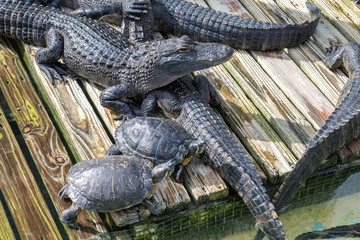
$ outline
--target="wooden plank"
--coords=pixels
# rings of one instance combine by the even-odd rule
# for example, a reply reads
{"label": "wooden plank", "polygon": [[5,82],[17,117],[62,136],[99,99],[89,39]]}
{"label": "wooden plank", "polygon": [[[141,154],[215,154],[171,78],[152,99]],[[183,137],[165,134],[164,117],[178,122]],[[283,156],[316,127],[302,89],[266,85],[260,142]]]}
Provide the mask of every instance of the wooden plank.
{"label": "wooden plank", "polygon": [[[69,207],[69,204],[61,200],[57,195],[59,191],[66,183],[66,175],[71,166],[70,158],[65,149],[54,126],[49,117],[29,79],[26,72],[23,67],[19,58],[16,54],[4,45],[0,45],[1,64],[0,69],[0,77],[7,80],[0,82],[0,86],[9,105],[18,126],[22,133],[29,150],[42,177],[44,183],[58,213]],[[85,231],[79,231],[68,229],[66,230],[73,239],[94,237],[97,234],[106,230],[97,214],[91,213],[86,213],[86,215],[81,214],[79,218],[79,222]]]}
{"label": "wooden plank", "polygon": [[[251,55],[247,51],[237,50],[232,60],[224,64],[231,74],[247,95],[270,123],[282,139],[298,158],[304,150],[304,145],[314,133],[313,129],[304,117],[294,106],[268,75],[264,71],[261,66],[257,63]],[[216,10],[224,11],[228,13],[244,17],[251,17],[247,11],[236,1],[206,1],[210,6]]]}
{"label": "wooden plank", "polygon": [[[18,144],[9,124],[1,107],[0,108],[0,174],[2,178],[0,182],[0,187],[16,225],[21,238],[26,239],[30,238],[37,239],[61,239],[61,236],[42,195],[41,191],[37,185],[34,177]],[[5,77],[1,75],[1,81],[6,81]]]}
{"label": "wooden plank", "polygon": [[[341,36],[339,32],[328,20],[322,19],[313,37],[317,40],[319,48],[309,40],[303,45],[299,47],[304,51],[302,52],[297,52],[296,49],[289,49],[289,55],[305,72],[325,95],[330,99],[333,104],[337,102],[338,96],[348,78],[340,69],[330,70],[326,68],[323,62],[325,55],[320,49],[325,50],[324,48],[329,46],[330,43],[344,43],[348,42],[346,38]],[[357,36],[352,26],[347,23],[350,21],[356,24],[360,23],[359,16],[360,11],[355,11],[356,15],[339,0],[337,1],[328,1],[325,3],[329,6],[333,6],[330,11],[332,12],[337,10],[342,12],[344,17],[348,17],[349,21],[342,22],[345,26],[341,28],[342,32],[350,30],[352,31],[345,33],[345,35]],[[338,154],[342,163],[348,162],[353,160],[358,156],[360,149],[360,139],[358,139],[341,149]],[[298,13],[302,13],[299,8],[303,1],[294,1],[280,0],[276,2],[282,7],[286,9],[291,16],[298,21],[304,21],[305,17]],[[339,13],[331,13],[337,16]],[[326,28],[321,27],[326,24]],[[320,35],[324,37],[316,37]],[[335,19],[329,19],[333,21]],[[311,65],[315,65],[312,68]]]}
{"label": "wooden plank", "polygon": [[[226,85],[230,89],[236,86],[236,93],[229,91],[224,95],[228,95],[223,99],[224,103],[228,105],[226,111],[232,111],[232,117],[241,118],[237,115],[244,115],[241,117],[247,119],[249,112],[256,111],[257,113],[255,117],[259,116],[261,124],[257,123],[254,118],[252,121],[247,121],[246,125],[253,124],[252,131],[247,131],[242,123],[238,119],[232,126],[235,132],[245,134],[246,137],[239,136],[245,144],[251,153],[259,162],[267,172],[266,173],[272,183],[273,182],[280,177],[278,176],[284,174],[291,170],[290,165],[293,165],[295,161],[294,157],[277,135],[271,128],[269,124],[265,121],[261,115],[252,104],[248,105],[251,109],[240,109],[244,106],[243,104],[237,105],[237,100],[235,100],[236,104],[234,104],[234,99],[240,98],[236,95],[239,90],[242,96],[246,94],[239,88],[237,83],[232,78],[230,75],[224,75],[216,79],[218,80],[212,80],[213,71],[211,74],[208,74],[210,80],[217,83],[214,85]],[[218,76],[222,75],[223,73],[227,72],[224,68],[220,71],[221,67],[217,67],[219,73]],[[251,141],[254,139],[258,140],[259,136],[264,137],[265,141]],[[235,6],[232,11],[237,10],[234,0],[228,5]],[[295,136],[298,134],[292,129],[293,134],[289,134],[289,136]],[[197,0],[196,3],[204,5],[204,2]],[[249,58],[253,58],[246,52],[244,51],[240,53],[248,54]],[[218,1],[214,4],[222,3],[225,1]],[[282,159],[279,162],[273,165],[278,159]],[[283,118],[283,113],[277,114]],[[263,87],[262,83],[256,85]],[[272,111],[264,110],[271,114]],[[251,80],[257,78],[254,75]],[[274,105],[281,105],[281,103],[277,103]],[[262,106],[255,106],[260,109]],[[280,125],[279,123],[279,128],[284,128]],[[234,128],[242,128],[242,130],[236,129]],[[245,98],[249,103],[247,96]],[[301,140],[297,141],[302,144]],[[239,63],[244,59],[240,59]],[[283,122],[287,122],[285,118]],[[269,165],[267,167],[263,164]],[[259,99],[262,97],[260,94]],[[261,67],[257,68],[261,70]],[[232,98],[230,100],[226,98]],[[300,119],[303,119],[302,115]],[[252,148],[252,151],[248,148]],[[291,147],[290,143],[289,147]]]}
{"label": "wooden plank", "polygon": [[232,79],[229,73],[223,67],[214,67],[199,72],[211,80],[221,100],[221,106],[225,109],[226,113],[225,118],[235,132],[241,139],[243,143],[265,171],[269,181],[273,183],[278,182],[282,176],[292,170],[292,169],[289,163],[295,164],[296,159],[256,108],[246,96],[244,92],[239,87]]}
{"label": "wooden plank", "polygon": [[[286,54],[284,51],[280,51],[276,52],[272,51],[267,52],[251,51],[252,54],[262,67],[290,100],[316,129],[320,127],[326,118],[332,111],[334,107],[324,96],[319,90]],[[253,13],[256,13],[256,18],[264,17],[266,15],[274,15],[274,9],[271,8],[276,6],[276,4],[263,1],[257,1],[257,5],[252,1],[245,0],[241,2]],[[277,15],[281,13],[280,9],[276,8]],[[241,11],[246,11],[242,6]],[[263,13],[262,9],[266,9],[265,13]],[[295,50],[300,48],[297,47],[292,49]]]}
{"label": "wooden plank", "polygon": [[190,163],[186,166],[186,170],[184,174],[184,184],[189,193],[194,201],[196,205],[202,204],[211,201],[222,199],[228,196],[228,189],[224,181],[220,178],[218,174],[209,167],[204,167],[203,161],[199,158],[193,157]]}
{"label": "wooden plank", "polygon": [[0,201],[0,237],[1,235],[3,239],[15,239],[15,236],[11,227],[7,216],[3,207],[2,203]]}
{"label": "wooden plank", "polygon": [[[347,79],[340,70],[332,71],[326,67],[323,60],[325,57],[325,49],[329,47],[331,43],[341,42],[346,44],[347,40],[328,20],[322,17],[310,41],[306,41],[305,44],[302,44],[297,48],[288,49],[288,54],[291,58],[306,74],[319,89],[335,106],[339,93],[343,87]],[[304,1],[294,1],[280,0],[276,2],[286,12],[288,17],[283,13],[276,14],[276,16],[285,16],[281,18],[277,17],[275,21],[280,22],[292,23],[294,22],[299,23],[308,20],[308,12],[304,10]],[[266,10],[269,11],[273,11],[273,8]],[[295,20],[291,22],[290,17]],[[273,1],[266,1],[265,3],[272,2]],[[267,4],[268,7],[271,4]]]}
{"label": "wooden plank", "polygon": [[[341,3],[341,1],[329,0],[314,0],[313,3],[317,5],[322,11],[322,13],[331,23],[335,25],[344,36],[350,41],[358,41],[360,34],[359,36],[358,26],[359,20],[356,16],[346,5]],[[347,12],[342,12],[345,8]]]}

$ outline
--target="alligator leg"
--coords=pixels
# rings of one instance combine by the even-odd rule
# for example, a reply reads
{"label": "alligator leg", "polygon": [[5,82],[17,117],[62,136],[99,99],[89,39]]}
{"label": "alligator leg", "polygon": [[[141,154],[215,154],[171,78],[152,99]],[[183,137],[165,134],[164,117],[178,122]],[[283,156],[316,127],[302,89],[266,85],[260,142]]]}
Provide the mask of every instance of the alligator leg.
{"label": "alligator leg", "polygon": [[127,96],[128,96],[127,91],[132,88],[122,85],[115,85],[110,87],[109,87],[102,91],[99,97],[101,105],[104,107],[108,108],[117,112],[120,112],[121,115],[123,120],[128,119],[136,117],[135,116],[129,104],[119,99],[122,99]]}
{"label": "alligator leg", "polygon": [[106,155],[108,156],[115,155],[122,155],[122,152],[121,152],[116,144],[114,144],[106,151]]}
{"label": "alligator leg", "polygon": [[40,68],[48,77],[52,84],[52,85],[56,86],[55,79],[58,79],[62,84],[64,80],[60,75],[69,75],[69,73],[65,71],[57,61],[59,60],[63,51],[64,45],[64,41],[62,36],[59,32],[52,28],[48,31],[46,39],[47,46],[37,51],[36,56],[35,54],[35,59],[38,64]]}
{"label": "alligator leg", "polygon": [[220,105],[220,101],[217,94],[215,90],[211,84],[209,84],[209,80],[204,76],[200,74],[194,77],[194,84],[200,95],[204,100],[205,103],[209,103],[214,106],[216,106]]}
{"label": "alligator leg", "polygon": [[145,116],[151,115],[154,111],[156,106],[157,106],[159,99],[159,105],[160,107],[165,109],[169,112],[173,113],[177,113],[180,112],[182,107],[177,98],[172,94],[168,92],[161,90],[154,90],[146,95],[145,99],[143,101],[141,108],[142,111]]}
{"label": "alligator leg", "polygon": [[65,225],[69,227],[76,228],[77,226],[77,217],[80,212],[81,212],[81,208],[77,205],[74,203],[71,207],[65,210],[61,213],[61,220]]}
{"label": "alligator leg", "polygon": [[110,5],[96,6],[89,8],[79,8],[73,11],[72,14],[89,17],[94,19],[98,19],[106,15],[120,14],[121,15],[126,18],[136,20],[140,20],[140,19],[139,15],[147,13],[147,9],[148,9],[146,1],[136,1],[128,0],[128,1]]}

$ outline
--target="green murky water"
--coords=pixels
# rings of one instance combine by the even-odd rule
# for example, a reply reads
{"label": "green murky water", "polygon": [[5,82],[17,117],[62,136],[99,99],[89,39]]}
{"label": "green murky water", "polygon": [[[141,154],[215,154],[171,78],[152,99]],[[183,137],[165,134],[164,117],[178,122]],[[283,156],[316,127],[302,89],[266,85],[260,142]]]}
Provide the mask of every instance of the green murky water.
{"label": "green murky water", "polygon": [[[347,166],[321,172],[307,181],[306,187],[305,185],[294,198],[291,204],[280,216],[282,222],[287,233],[288,239],[293,239],[301,233],[347,224],[360,223],[360,162]],[[156,222],[150,222],[101,236],[97,239],[202,239],[249,240],[254,238],[257,230],[254,219],[249,212],[247,208],[236,194],[233,197],[221,202],[213,203],[186,212],[175,214],[169,213],[167,219],[160,219]]]}
{"label": "green murky water", "polygon": [[[333,191],[324,193],[329,196],[329,200],[317,203],[321,198],[327,196],[319,196],[319,194],[309,194],[306,198],[307,201],[314,201],[314,204],[301,206],[304,200],[298,200],[284,213],[280,217],[286,231],[288,239],[293,239],[300,234],[305,232],[319,230],[340,225],[356,223],[360,223],[360,173],[355,173],[350,176],[337,188]],[[226,240],[251,239],[255,236],[257,229],[253,228],[251,230],[232,234],[221,239]],[[347,239],[345,238],[336,238],[339,239]]]}

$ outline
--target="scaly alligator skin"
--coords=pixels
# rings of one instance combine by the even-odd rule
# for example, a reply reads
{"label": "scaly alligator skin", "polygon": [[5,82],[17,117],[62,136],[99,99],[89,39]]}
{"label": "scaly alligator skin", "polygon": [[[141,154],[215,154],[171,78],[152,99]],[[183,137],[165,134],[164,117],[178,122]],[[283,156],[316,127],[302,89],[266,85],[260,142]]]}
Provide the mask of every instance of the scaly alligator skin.
{"label": "scaly alligator skin", "polygon": [[[258,50],[276,50],[293,47],[307,40],[313,34],[321,16],[320,10],[315,6],[307,1],[306,5],[310,12],[311,20],[300,24],[276,24],[243,18],[233,15],[207,8],[182,0],[151,0],[151,11],[156,22],[154,25],[156,31],[162,31],[180,36],[185,34],[190,36],[194,40],[206,42],[216,42],[226,44],[234,48]],[[94,11],[97,11],[105,6],[109,6],[113,5],[118,6],[130,0],[56,0],[54,6],[60,1],[62,5],[74,8],[80,7],[85,8],[92,7]]]}
{"label": "scaly alligator skin", "polygon": [[177,39],[155,40],[134,44],[122,38],[121,34],[112,28],[95,20],[66,13],[58,9],[30,3],[26,1],[6,0],[0,0],[0,35],[15,38],[25,42],[44,47],[36,53],[36,60],[40,67],[49,77],[54,84],[54,78],[61,79],[60,74],[65,74],[56,61],[63,55],[66,66],[80,76],[107,87],[100,95],[100,100],[103,106],[120,111],[126,117],[134,117],[131,109],[122,98],[145,94],[154,89],[164,86],[182,76],[191,72],[219,64],[229,59],[234,51],[226,45],[195,42],[186,36]]}
{"label": "scaly alligator skin", "polygon": [[296,237],[295,240],[304,240],[315,239],[319,239],[342,238],[344,237],[349,238],[359,238],[360,236],[360,223],[356,223],[356,224],[343,225],[317,231],[310,232],[304,233]]}
{"label": "scaly alligator skin", "polygon": [[270,239],[286,239],[282,225],[267,194],[257,173],[254,166],[246,153],[238,142],[227,128],[223,120],[214,111],[207,102],[209,98],[207,90],[209,86],[206,78],[198,75],[194,81],[196,89],[191,80],[184,77],[161,90],[156,90],[148,94],[143,102],[142,109],[145,115],[150,115],[157,103],[164,110],[165,114],[181,124],[194,138],[205,142],[206,148],[202,157],[204,161],[220,174],[237,192],[244,201],[255,218],[258,226],[263,231],[268,235]]}
{"label": "scaly alligator skin", "polygon": [[284,208],[289,202],[293,196],[300,188],[310,176],[314,172],[321,162],[327,158],[338,149],[360,135],[360,46],[356,43],[349,43],[340,47],[332,46],[325,59],[326,66],[332,69],[339,67],[343,64],[347,71],[350,77],[339,98],[336,108],[328,118],[309,143],[307,148],[296,164],[294,169],[287,177],[274,197],[274,204],[277,210]]}

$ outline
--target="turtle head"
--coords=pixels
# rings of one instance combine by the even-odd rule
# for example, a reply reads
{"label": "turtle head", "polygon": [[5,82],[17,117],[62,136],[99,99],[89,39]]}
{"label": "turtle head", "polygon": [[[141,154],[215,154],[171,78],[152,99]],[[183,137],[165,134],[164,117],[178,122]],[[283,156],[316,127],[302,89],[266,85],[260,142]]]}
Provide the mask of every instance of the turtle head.
{"label": "turtle head", "polygon": [[194,155],[199,157],[204,151],[206,146],[206,144],[201,140],[196,140],[191,142],[188,148],[188,153],[186,157],[188,157]]}
{"label": "turtle head", "polygon": [[152,169],[152,177],[153,183],[157,183],[161,181],[163,179],[169,176],[173,173],[175,164],[171,161],[169,161],[164,163],[163,163],[156,166]]}

